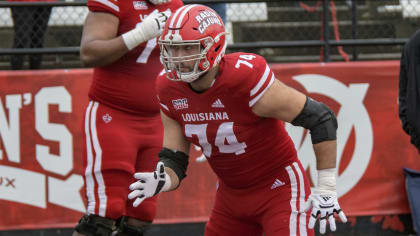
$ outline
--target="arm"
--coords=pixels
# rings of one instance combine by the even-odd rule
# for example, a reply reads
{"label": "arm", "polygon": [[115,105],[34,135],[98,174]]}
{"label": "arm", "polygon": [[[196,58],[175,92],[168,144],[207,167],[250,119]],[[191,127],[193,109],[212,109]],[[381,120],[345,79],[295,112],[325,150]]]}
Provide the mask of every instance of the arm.
{"label": "arm", "polygon": [[142,43],[159,36],[162,32],[164,25],[170,14],[170,11],[162,12],[155,10],[133,29],[117,37],[117,35],[119,24],[119,18],[109,13],[93,12],[89,12],[85,22],[81,42],[80,58],[85,65],[90,67],[103,66],[113,63],[125,54]]}
{"label": "arm", "polygon": [[[292,88],[285,85],[278,80],[274,80],[274,82],[271,86],[252,108],[253,111],[257,116],[275,118],[287,122],[292,123],[297,116],[301,113],[305,105],[307,98],[304,94]],[[317,160],[317,169],[319,170],[332,168],[336,167],[336,139],[319,142],[313,145],[314,150]]]}
{"label": "arm", "polygon": [[[161,111],[161,117],[164,129],[163,147],[168,149],[175,150],[185,153],[189,153],[190,144],[185,138],[181,126],[177,122],[166,115]],[[178,176],[172,168],[165,166],[165,172],[169,175],[171,184],[167,192],[175,189],[179,186],[180,182]]]}
{"label": "arm", "polygon": [[273,84],[253,107],[253,112],[259,116],[275,118],[309,129],[317,162],[318,176],[318,184],[305,204],[305,212],[312,208],[311,216],[308,227],[313,229],[318,215],[320,215],[320,232],[323,234],[326,230],[326,223],[327,217],[329,222],[331,230],[335,232],[336,226],[334,216],[334,212],[338,214],[343,222],[347,221],[345,214],[341,209],[338,203],[336,189],[336,157],[337,149],[336,136],[337,122],[335,116],[331,110],[323,104],[306,97],[305,95],[283,84],[276,79]]}
{"label": "arm", "polygon": [[81,43],[80,56],[84,65],[91,67],[100,66],[104,66],[116,61],[129,51],[124,42],[121,36],[117,37],[119,18],[110,13],[94,12],[89,12],[84,25]]}
{"label": "arm", "polygon": [[135,199],[132,206],[137,207],[145,199],[163,192],[174,190],[178,187],[182,179],[186,176],[185,174],[188,164],[188,153],[190,145],[188,141],[184,137],[181,126],[174,120],[167,116],[161,111],[161,116],[164,129],[163,149],[159,154],[160,159],[154,172],[145,172],[135,173],[134,176],[138,181],[130,185],[129,189],[133,191],[128,196],[129,199]]}

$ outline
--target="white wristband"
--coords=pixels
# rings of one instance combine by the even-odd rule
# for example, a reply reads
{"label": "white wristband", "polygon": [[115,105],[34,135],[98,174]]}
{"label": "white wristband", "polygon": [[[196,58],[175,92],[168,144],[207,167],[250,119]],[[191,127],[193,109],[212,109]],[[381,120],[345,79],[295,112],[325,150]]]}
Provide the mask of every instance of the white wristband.
{"label": "white wristband", "polygon": [[321,191],[332,191],[336,192],[336,168],[328,168],[330,169],[326,169],[318,170],[318,184],[317,188]]}
{"label": "white wristband", "polygon": [[139,27],[137,27],[121,35],[126,46],[129,50],[131,50],[136,47],[140,44],[146,41],[147,41],[142,29]]}

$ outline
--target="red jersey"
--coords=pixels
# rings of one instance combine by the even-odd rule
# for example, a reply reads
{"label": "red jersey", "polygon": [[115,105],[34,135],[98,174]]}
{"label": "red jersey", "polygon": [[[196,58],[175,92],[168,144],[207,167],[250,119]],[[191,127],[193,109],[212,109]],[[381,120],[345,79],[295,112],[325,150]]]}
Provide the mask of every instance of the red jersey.
{"label": "red jersey", "polygon": [[[159,111],[159,106],[156,98],[155,87],[155,78],[162,69],[159,57],[159,49],[156,38],[141,44],[113,63],[106,66],[94,68],[93,79],[89,94],[89,98],[116,109],[145,116],[156,116]],[[164,11],[170,9],[172,13],[183,4],[181,0],[172,0],[170,3],[161,5],[154,5],[145,0],[133,1],[119,0],[88,0],[87,4],[90,11],[99,12],[104,12],[112,14],[119,18],[118,36],[133,29],[148,15],[154,10]]]}
{"label": "red jersey", "polygon": [[252,107],[273,83],[275,77],[263,57],[253,54],[239,53],[225,55],[220,63],[220,70],[212,87],[201,93],[193,92],[188,83],[171,81],[166,78],[166,74],[160,74],[157,80],[157,89],[162,111],[181,125],[185,136],[188,141],[201,147],[207,159],[213,170],[224,184],[233,188],[243,188],[255,185],[280,172],[286,164],[297,160],[297,154],[292,141],[285,129],[283,122],[276,119],[259,117],[252,112]]}

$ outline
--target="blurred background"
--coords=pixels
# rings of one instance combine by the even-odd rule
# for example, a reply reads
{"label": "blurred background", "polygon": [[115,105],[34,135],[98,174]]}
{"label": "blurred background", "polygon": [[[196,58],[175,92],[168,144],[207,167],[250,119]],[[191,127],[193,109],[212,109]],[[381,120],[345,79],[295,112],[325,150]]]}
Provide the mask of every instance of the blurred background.
{"label": "blurred background", "polygon": [[[346,0],[324,1],[239,1],[201,1],[183,1],[188,3],[227,2],[226,21],[227,29],[231,32],[228,51],[245,50],[263,55],[271,62],[302,62],[331,61],[344,61],[343,52],[347,54],[350,61],[385,59],[399,59],[402,45],[413,32],[419,28],[420,2],[416,0]],[[70,0],[51,2],[16,2],[0,1],[0,69],[10,69],[10,56],[18,54],[44,54],[42,65],[43,69],[60,68],[77,68],[82,66],[78,57],[78,50],[82,31],[83,23],[88,11],[85,1]],[[22,7],[22,5],[36,5],[45,7],[51,10],[42,13],[46,18],[51,14],[45,34],[45,44],[43,49],[12,49],[14,31],[10,8]],[[325,55],[320,59],[320,53]]]}
{"label": "blurred background", "polygon": [[[420,0],[339,0],[299,1],[295,0],[249,1],[234,0],[230,1],[214,1],[186,0],[184,4],[195,3],[226,3],[226,29],[230,32],[227,52],[242,51],[256,53],[265,57],[269,63],[280,68],[289,64],[295,69],[301,67],[295,65],[313,65],[321,63],[332,65],[336,63],[369,62],[382,64],[387,62],[392,63],[394,81],[391,82],[394,96],[398,88],[398,64],[403,46],[411,35],[420,28]],[[84,20],[88,12],[86,1],[69,0],[26,2],[3,1],[0,4],[0,71],[0,80],[9,80],[10,87],[13,70],[23,70],[29,75],[35,70],[65,69],[65,71],[84,68],[79,59],[79,48]],[[401,207],[394,206],[396,210],[385,211],[349,211],[350,222],[346,224],[339,223],[336,235],[415,235],[412,215],[409,210],[407,200],[402,200]],[[34,219],[30,225],[17,223],[11,227],[9,223],[20,215],[15,212],[11,213],[10,206],[5,206],[12,201],[1,194],[5,187],[5,177],[0,170],[0,211],[6,217],[10,213],[7,221],[0,218],[0,236],[41,235],[71,235],[72,229],[69,220],[52,224],[47,227],[37,227]],[[203,218],[192,220],[169,220],[165,218],[154,225],[147,235],[202,235],[204,224]],[[411,158],[414,168],[420,167],[420,159],[409,143],[408,138],[398,130],[398,136],[392,137],[404,137],[405,144],[396,148],[398,153],[400,149],[406,150],[400,159]],[[400,166],[398,166],[400,174],[397,182],[393,183],[396,195],[401,195],[400,199],[406,199],[404,188],[404,180]],[[29,13],[24,11],[30,6],[39,6],[38,21],[25,21]],[[20,93],[18,87],[11,91],[0,87],[0,98],[4,99],[5,94]],[[56,207],[51,209],[47,207],[45,215],[59,217],[60,213],[52,214],[47,211],[60,212],[60,208]],[[16,163],[10,163],[0,155],[0,165],[18,167]],[[352,132],[350,148],[355,150],[357,133]],[[35,31],[31,33],[29,39],[23,35],[28,33],[30,26],[25,24],[36,24]],[[390,197],[379,194],[368,199],[380,199]],[[394,110],[393,118],[398,128],[397,110]],[[13,38],[19,26],[22,37]],[[351,195],[353,199],[360,197],[362,190]],[[365,204],[380,208],[374,200]],[[374,156],[375,150],[370,158],[378,158],[385,161],[382,155]],[[31,218],[43,218],[42,212]],[[395,106],[396,96],[390,99]],[[41,41],[45,41],[43,47],[38,47]],[[0,151],[6,144],[0,142]],[[385,129],[383,133],[374,135],[388,134]],[[52,73],[60,75],[60,70]],[[373,123],[375,116],[370,114]],[[381,200],[385,206],[389,203]],[[12,10],[21,12],[16,14]],[[353,155],[348,154],[350,160]]]}

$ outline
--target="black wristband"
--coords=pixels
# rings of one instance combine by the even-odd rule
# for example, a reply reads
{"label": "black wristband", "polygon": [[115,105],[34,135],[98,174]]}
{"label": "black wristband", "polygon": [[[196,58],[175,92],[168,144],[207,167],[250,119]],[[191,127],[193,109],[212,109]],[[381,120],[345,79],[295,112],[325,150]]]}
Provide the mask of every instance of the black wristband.
{"label": "black wristband", "polygon": [[188,164],[189,156],[183,152],[179,151],[174,151],[170,149],[166,148],[164,148],[159,152],[158,156],[160,157],[160,161],[162,161],[166,167],[168,167],[172,169],[178,177],[180,183],[182,179],[186,177],[186,172]]}

